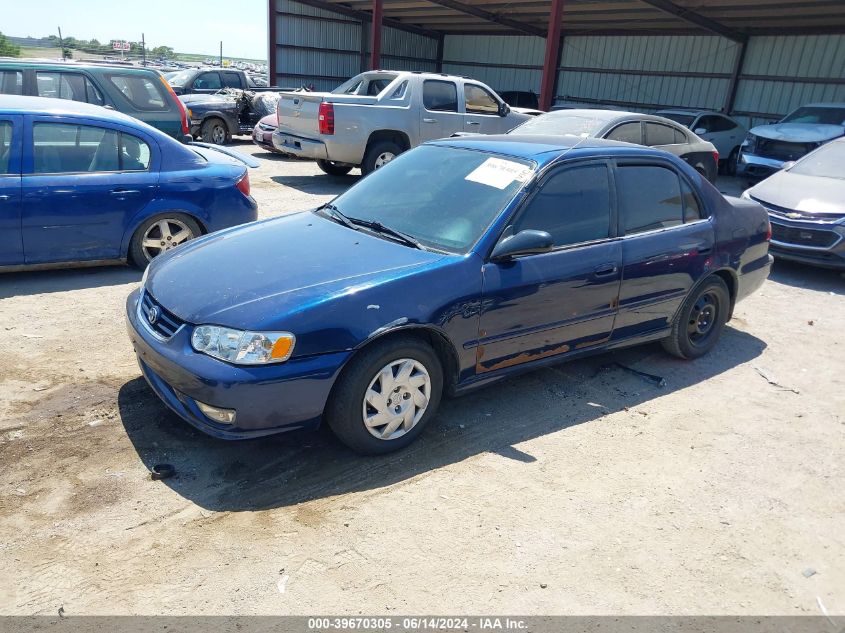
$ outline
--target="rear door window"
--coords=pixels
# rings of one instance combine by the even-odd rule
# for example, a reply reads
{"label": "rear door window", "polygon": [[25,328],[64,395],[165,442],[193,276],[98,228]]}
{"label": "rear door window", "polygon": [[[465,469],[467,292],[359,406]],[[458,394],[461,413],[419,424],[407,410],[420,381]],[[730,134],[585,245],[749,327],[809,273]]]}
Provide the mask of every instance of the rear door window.
{"label": "rear door window", "polygon": [[0,175],[5,175],[10,173],[9,169],[11,156],[13,127],[11,121],[0,121]]}
{"label": "rear door window", "polygon": [[42,122],[35,122],[33,129],[34,172],[38,174],[100,172],[129,171],[142,171],[149,168],[151,155],[149,146],[143,141],[134,136],[95,126]]}
{"label": "rear door window", "polygon": [[21,71],[9,70],[0,70],[0,94],[15,95],[22,95],[23,93],[22,85],[23,81],[23,75]]}
{"label": "rear door window", "polygon": [[675,144],[675,129],[670,126],[662,124],[647,122],[645,126],[646,128],[646,146],[659,146]]}
{"label": "rear door window", "polygon": [[90,103],[97,105],[104,105],[104,100],[102,94],[91,81],[88,77],[80,73],[68,72],[36,71],[36,77],[38,96],[71,100]]}
{"label": "rear door window", "polygon": [[631,122],[622,124],[613,129],[606,137],[607,139],[632,143],[637,144],[642,144],[642,137],[641,122]]}
{"label": "rear door window", "polygon": [[682,225],[684,216],[684,202],[681,192],[679,176],[672,170],[665,167],[653,165],[620,165],[617,170],[617,184],[621,209],[620,225],[623,235],[629,235]]}
{"label": "rear door window", "polygon": [[169,110],[167,99],[164,93],[164,85],[148,77],[135,75],[109,75],[108,79],[135,108],[144,111],[165,111]]}
{"label": "rear door window", "polygon": [[424,82],[423,99],[425,109],[431,111],[458,112],[457,89],[456,84],[452,82],[435,80],[427,80]]}
{"label": "rear door window", "polygon": [[242,88],[240,76],[237,73],[229,72],[222,73],[223,79],[223,86],[230,88],[235,88],[239,89]]}

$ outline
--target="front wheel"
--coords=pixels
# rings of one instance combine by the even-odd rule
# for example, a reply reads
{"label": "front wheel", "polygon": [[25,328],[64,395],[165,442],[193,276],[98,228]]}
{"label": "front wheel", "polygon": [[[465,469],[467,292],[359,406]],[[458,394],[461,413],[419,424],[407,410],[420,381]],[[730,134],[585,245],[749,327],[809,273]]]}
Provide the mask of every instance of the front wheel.
{"label": "front wheel", "polygon": [[435,415],[441,398],[443,379],[442,367],[432,348],[416,338],[402,337],[378,342],[363,350],[352,360],[339,379],[326,408],[326,421],[337,437],[354,451],[364,454],[384,454],[403,448],[412,442]]}
{"label": "front wheel", "polygon": [[671,354],[683,359],[695,359],[708,353],[716,344],[727,321],[730,308],[730,294],[724,282],[718,277],[714,276],[709,278],[690,295],[683,305],[672,327],[670,335],[662,341],[664,349]]}
{"label": "front wheel", "polygon": [[352,170],[352,166],[345,164],[327,160],[318,159],[316,162],[319,168],[325,173],[332,176],[343,176],[348,174]]}
{"label": "front wheel", "polygon": [[731,152],[727,160],[727,163],[725,167],[726,174],[730,176],[735,176],[737,172],[737,168],[739,148],[734,148]]}
{"label": "front wheel", "polygon": [[153,258],[182,244],[201,235],[201,229],[195,220],[184,214],[174,213],[147,219],[135,232],[131,240],[129,248],[129,258],[136,267],[144,269]]}

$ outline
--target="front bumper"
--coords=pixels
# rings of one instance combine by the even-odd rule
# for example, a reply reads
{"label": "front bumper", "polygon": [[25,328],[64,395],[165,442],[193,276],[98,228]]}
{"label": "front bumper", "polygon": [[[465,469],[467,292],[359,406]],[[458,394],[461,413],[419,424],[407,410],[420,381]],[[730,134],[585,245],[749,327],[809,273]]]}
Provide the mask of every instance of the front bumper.
{"label": "front bumper", "polygon": [[272,140],[273,131],[263,131],[256,127],[253,129],[252,136],[253,142],[260,147],[270,152],[281,153],[274,146]]}
{"label": "front bumper", "polygon": [[737,162],[737,175],[748,178],[759,180],[764,179],[780,170],[786,161],[760,156],[740,151]]}
{"label": "front bumper", "polygon": [[770,246],[770,251],[776,258],[845,271],[845,225],[790,220],[770,214],[773,236]]}
{"label": "front bumper", "polygon": [[[190,343],[192,327],[187,324],[165,341],[154,335],[137,313],[141,293],[140,288],[129,295],[126,305],[127,330],[136,353],[141,370],[150,387],[168,408],[193,426],[210,435],[224,439],[249,439],[302,428],[315,428],[319,425],[325,404],[339,372],[351,352],[344,352],[320,355],[267,366],[235,366],[194,351]],[[234,425],[221,424],[206,417],[197,406],[198,401],[220,408],[237,410]]]}
{"label": "front bumper", "polygon": [[280,152],[304,159],[319,160],[328,160],[328,154],[326,145],[321,141],[293,135],[278,130],[272,133],[272,142],[274,147]]}

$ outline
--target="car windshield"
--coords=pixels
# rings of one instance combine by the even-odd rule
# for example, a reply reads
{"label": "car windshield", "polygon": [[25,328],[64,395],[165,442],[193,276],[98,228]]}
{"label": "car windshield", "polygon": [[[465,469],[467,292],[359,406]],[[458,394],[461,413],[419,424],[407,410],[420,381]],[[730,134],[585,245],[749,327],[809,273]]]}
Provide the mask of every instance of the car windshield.
{"label": "car windshield", "polygon": [[194,71],[190,70],[182,70],[174,73],[167,78],[169,83],[174,86],[184,86],[191,78],[194,74]]}
{"label": "car windshield", "polygon": [[530,178],[535,165],[529,161],[472,150],[441,146],[422,146],[403,154],[387,165],[375,171],[333,201],[334,207],[350,219],[375,222],[405,234],[426,247],[454,253],[466,253]]}
{"label": "car windshield", "polygon": [[568,135],[582,137],[592,137],[606,125],[607,118],[584,114],[575,114],[565,111],[549,113],[532,118],[509,132],[513,134],[526,135]]}
{"label": "car windshield", "polygon": [[669,113],[663,112],[658,115],[668,119],[669,119],[687,127],[690,127],[695,119],[695,116],[687,114],[677,113]]}
{"label": "car windshield", "polygon": [[823,146],[800,161],[788,171],[791,173],[811,176],[845,179],[845,142],[834,142]]}
{"label": "car windshield", "polygon": [[809,106],[799,108],[790,114],[781,121],[784,123],[797,123],[818,124],[845,125],[845,108],[829,107],[816,107]]}

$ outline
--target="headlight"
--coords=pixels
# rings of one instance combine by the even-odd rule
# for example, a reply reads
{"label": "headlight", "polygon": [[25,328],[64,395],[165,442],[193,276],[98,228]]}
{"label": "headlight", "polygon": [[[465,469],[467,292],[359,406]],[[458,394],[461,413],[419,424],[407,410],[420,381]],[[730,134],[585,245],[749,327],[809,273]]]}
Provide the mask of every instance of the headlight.
{"label": "headlight", "polygon": [[757,138],[755,135],[749,133],[746,137],[741,146],[743,150],[748,151],[755,151]]}
{"label": "headlight", "polygon": [[210,325],[200,325],[195,328],[191,340],[193,348],[197,351],[234,364],[253,365],[276,363],[285,361],[291,356],[295,343],[295,336],[289,332],[255,332]]}
{"label": "headlight", "polygon": [[145,287],[148,276],[150,265],[149,267],[149,263],[145,268],[141,278],[140,287],[143,288]]}

